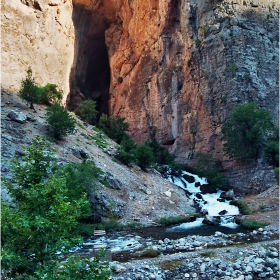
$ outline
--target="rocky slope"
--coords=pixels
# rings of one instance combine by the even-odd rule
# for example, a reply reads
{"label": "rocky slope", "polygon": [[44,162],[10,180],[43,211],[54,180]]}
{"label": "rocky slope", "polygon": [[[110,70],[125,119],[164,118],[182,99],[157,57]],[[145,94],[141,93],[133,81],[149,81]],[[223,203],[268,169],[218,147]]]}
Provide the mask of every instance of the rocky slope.
{"label": "rocky slope", "polygon": [[[279,206],[277,202],[279,198],[278,185],[256,196],[246,197],[254,211],[252,217],[272,224],[267,227],[246,235],[239,234],[231,236],[216,232],[215,236],[188,236],[175,241],[166,239],[153,242],[147,242],[147,248],[159,250],[165,253],[156,258],[121,263],[114,261],[109,264],[114,271],[113,279],[119,280],[138,279],[211,279],[240,279],[267,279],[274,280],[278,278],[279,265],[277,259],[280,253],[276,248],[280,242],[271,240],[278,233],[279,225]],[[117,144],[103,136],[103,142],[108,144],[106,149],[100,148],[92,138],[98,134],[92,127],[77,120],[79,124],[76,128],[75,132],[57,143],[50,143],[51,147],[55,149],[57,160],[62,164],[69,162],[81,162],[85,154],[91,159],[105,172],[107,181],[111,187],[103,187],[95,193],[91,194],[91,199],[96,198],[103,212],[110,210],[120,217],[120,223],[138,221],[146,225],[153,225],[154,221],[164,216],[175,216],[193,213],[195,210],[183,191],[164,179],[155,171],[151,169],[145,173],[135,166],[129,168],[112,160]],[[5,90],[1,90],[1,113],[1,149],[2,157],[1,172],[4,177],[11,178],[11,174],[8,161],[11,157],[21,157],[23,154],[20,146],[29,144],[35,135],[44,138],[47,132],[45,118],[45,105],[35,105],[36,111],[30,110],[28,105],[22,102],[16,93]],[[9,200],[11,199],[2,185],[2,199]],[[246,244],[248,240],[268,240],[253,244]],[[168,253],[169,248],[176,249],[175,253]],[[241,237],[244,243],[238,243]]]}
{"label": "rocky slope", "polygon": [[[64,164],[68,162],[81,162],[82,158],[85,154],[97,164],[105,173],[105,177],[111,188],[103,186],[100,190],[90,195],[91,199],[101,206],[101,210],[105,213],[111,211],[120,218],[120,222],[125,223],[137,221],[147,225],[164,216],[177,216],[195,212],[192,201],[188,199],[183,190],[178,188],[162,177],[159,173],[154,170],[148,172],[144,172],[137,166],[129,168],[112,160],[116,149],[117,144],[111,140],[104,137],[103,143],[107,143],[107,148],[105,149],[99,147],[92,137],[98,134],[90,127],[78,120],[80,126],[76,126],[75,133],[56,143],[47,142],[54,148],[60,164]],[[1,166],[2,176],[10,179],[12,175],[10,171],[8,160],[14,157],[21,157],[23,154],[20,146],[30,144],[33,137],[37,135],[43,139],[47,133],[46,122],[44,116],[46,111],[44,105],[35,105],[36,111],[30,110],[28,105],[21,101],[16,93],[2,90],[1,115],[1,158],[2,162]],[[11,200],[3,185],[2,190],[2,199]],[[13,110],[14,114],[9,113]]]}
{"label": "rocky slope", "polygon": [[90,0],[4,0],[2,12],[2,86],[18,89],[28,64],[31,65],[40,84],[51,82],[58,84],[64,92],[64,99],[70,109],[74,109],[84,98],[97,100],[99,111],[125,117],[130,124],[130,135],[139,143],[147,138],[151,129],[156,128],[158,140],[172,151],[180,162],[190,163],[195,152],[209,153],[223,161],[225,168],[231,166],[223,156],[220,138],[221,125],[226,120],[229,108],[234,104],[255,101],[262,107],[271,110],[275,124],[278,120],[278,39],[278,6],[271,0],[254,1],[240,0],[234,1],[210,0],[206,1],[186,0],[118,1]]}

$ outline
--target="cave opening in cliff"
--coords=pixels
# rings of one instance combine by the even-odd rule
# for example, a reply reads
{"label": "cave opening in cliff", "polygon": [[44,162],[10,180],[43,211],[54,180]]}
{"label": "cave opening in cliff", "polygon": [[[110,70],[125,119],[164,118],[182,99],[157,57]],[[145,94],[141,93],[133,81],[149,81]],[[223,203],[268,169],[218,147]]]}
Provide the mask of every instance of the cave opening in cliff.
{"label": "cave opening in cliff", "polygon": [[103,113],[108,114],[108,105],[110,82],[110,68],[107,50],[105,42],[105,31],[110,27],[111,21],[100,12],[85,9],[85,7],[80,5],[74,5],[73,14],[73,19],[75,31],[75,48],[74,61],[70,79],[70,93],[67,102],[67,106],[69,110],[74,110],[85,100],[92,100],[96,101],[98,113],[98,117]]}

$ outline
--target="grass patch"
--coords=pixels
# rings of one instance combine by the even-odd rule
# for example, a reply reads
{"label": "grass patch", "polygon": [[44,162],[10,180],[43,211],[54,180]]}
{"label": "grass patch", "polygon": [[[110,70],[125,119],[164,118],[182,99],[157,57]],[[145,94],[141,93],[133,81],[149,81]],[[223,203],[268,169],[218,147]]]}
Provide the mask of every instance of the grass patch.
{"label": "grass patch", "polygon": [[80,122],[77,122],[77,124],[80,128],[85,129],[86,129],[84,125]]}
{"label": "grass patch", "polygon": [[92,137],[95,141],[99,148],[105,148],[109,145],[108,144],[107,142],[103,140],[102,136],[99,134],[93,136]]}
{"label": "grass patch", "polygon": [[250,215],[252,214],[252,210],[249,206],[247,202],[243,200],[239,200],[239,201],[234,200],[230,202],[230,205],[234,205],[238,207],[241,213],[241,214],[246,215]]}
{"label": "grass patch", "polygon": [[167,270],[171,270],[175,269],[185,261],[186,260],[177,260],[169,261],[171,260],[168,260],[164,261],[159,264],[162,269]]}
{"label": "grass patch", "polygon": [[105,134],[103,130],[95,126],[93,126],[92,129],[96,132],[103,134]]}
{"label": "grass patch", "polygon": [[172,216],[168,217],[164,217],[160,218],[160,220],[158,222],[163,225],[167,226],[177,224],[188,222],[190,222],[191,219],[190,216]]}
{"label": "grass patch", "polygon": [[93,236],[94,231],[96,227],[96,225],[95,224],[91,224],[79,223],[72,231],[73,236],[81,235],[82,236],[86,237]]}
{"label": "grass patch", "polygon": [[217,256],[216,252],[212,251],[207,251],[202,253],[201,252],[201,256],[206,258],[209,257],[217,257]]}
{"label": "grass patch", "polygon": [[144,228],[144,225],[138,222],[132,221],[134,222],[130,222],[123,226],[126,228],[131,229],[137,229]]}
{"label": "grass patch", "polygon": [[147,249],[141,253],[140,256],[142,257],[146,257],[150,258],[149,257],[151,258],[159,256],[159,255],[161,251],[159,250],[149,249]]}
{"label": "grass patch", "polygon": [[242,219],[240,222],[243,227],[250,229],[256,229],[261,228],[268,225],[268,223],[265,223],[261,222],[251,219]]}
{"label": "grass patch", "polygon": [[56,143],[57,142],[56,139],[52,137],[47,134],[45,134],[44,137],[44,139],[52,143]]}

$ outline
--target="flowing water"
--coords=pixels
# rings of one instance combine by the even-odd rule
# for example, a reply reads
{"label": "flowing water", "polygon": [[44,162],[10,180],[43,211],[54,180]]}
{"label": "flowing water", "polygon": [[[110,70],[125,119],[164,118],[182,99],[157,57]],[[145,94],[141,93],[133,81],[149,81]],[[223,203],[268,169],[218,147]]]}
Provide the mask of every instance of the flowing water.
{"label": "flowing water", "polygon": [[244,233],[248,233],[249,231],[241,226],[237,225],[234,220],[234,216],[239,214],[239,210],[236,206],[230,205],[230,200],[221,199],[222,190],[219,190],[215,193],[208,194],[203,193],[200,188],[203,185],[207,185],[207,180],[196,175],[184,171],[179,178],[168,174],[168,180],[179,187],[185,190],[200,210],[200,211],[216,218],[218,217],[219,224],[215,225],[208,225],[203,223],[204,218],[196,218],[195,221],[180,224],[180,225],[165,227],[151,227],[128,232],[124,231],[97,238],[92,237],[87,240],[82,247],[73,249],[80,252],[83,250],[86,252],[95,245],[105,244],[112,254],[116,254],[135,251],[144,248],[149,241],[163,240],[166,238],[174,240],[191,235],[209,236],[214,234],[218,231],[227,234]]}

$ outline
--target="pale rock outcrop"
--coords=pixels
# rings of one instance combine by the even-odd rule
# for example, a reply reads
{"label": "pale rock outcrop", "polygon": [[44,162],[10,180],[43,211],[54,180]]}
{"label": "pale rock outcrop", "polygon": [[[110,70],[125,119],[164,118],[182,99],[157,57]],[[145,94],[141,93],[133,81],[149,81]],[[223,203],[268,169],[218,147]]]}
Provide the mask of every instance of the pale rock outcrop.
{"label": "pale rock outcrop", "polygon": [[65,0],[3,0],[1,14],[1,31],[2,35],[1,48],[2,63],[1,72],[1,81],[2,87],[17,90],[20,88],[20,81],[26,77],[26,70],[29,66],[32,68],[35,79],[38,84],[43,85],[47,83],[55,83],[63,91],[65,100],[69,91],[69,77],[74,55],[74,29],[72,19],[72,5],[71,1]]}

